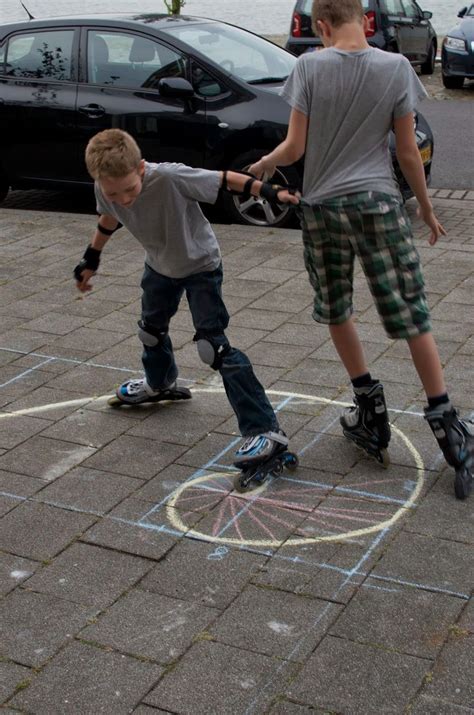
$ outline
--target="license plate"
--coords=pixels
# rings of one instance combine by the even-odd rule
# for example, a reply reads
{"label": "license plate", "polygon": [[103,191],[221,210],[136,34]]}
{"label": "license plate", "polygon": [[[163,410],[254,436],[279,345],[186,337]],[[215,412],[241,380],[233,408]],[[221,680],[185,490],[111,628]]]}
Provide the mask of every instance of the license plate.
{"label": "license plate", "polygon": [[423,164],[427,164],[431,159],[432,155],[432,152],[431,145],[420,150],[420,154],[422,159]]}

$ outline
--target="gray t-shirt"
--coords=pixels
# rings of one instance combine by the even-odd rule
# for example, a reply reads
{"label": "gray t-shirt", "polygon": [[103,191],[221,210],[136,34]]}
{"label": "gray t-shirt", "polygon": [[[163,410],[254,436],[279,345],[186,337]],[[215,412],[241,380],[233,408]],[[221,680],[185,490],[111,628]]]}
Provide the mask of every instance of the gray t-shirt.
{"label": "gray t-shirt", "polygon": [[328,198],[373,190],[399,196],[399,191],[394,180],[389,145],[389,135],[394,119],[409,114],[427,94],[408,60],[402,55],[371,48],[353,52],[329,48],[302,55],[298,60],[281,93],[291,106],[309,117],[303,188],[303,198],[308,203],[313,204]]}
{"label": "gray t-shirt", "polygon": [[98,213],[111,215],[123,224],[142,245],[146,252],[145,262],[155,271],[170,278],[182,278],[199,272],[216,270],[222,260],[218,243],[210,224],[203,214],[198,202],[215,203],[218,195],[220,180],[219,172],[193,168],[177,163],[146,163],[142,190],[131,207],[127,208],[114,203],[105,198],[96,181],[95,190]]}

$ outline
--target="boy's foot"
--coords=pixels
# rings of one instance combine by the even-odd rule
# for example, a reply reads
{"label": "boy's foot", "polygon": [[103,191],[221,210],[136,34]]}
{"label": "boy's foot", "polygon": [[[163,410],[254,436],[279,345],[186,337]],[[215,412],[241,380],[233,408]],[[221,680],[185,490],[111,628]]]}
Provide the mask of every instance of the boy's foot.
{"label": "boy's foot", "polygon": [[192,396],[190,390],[184,387],[178,387],[176,381],[164,389],[159,390],[155,390],[149,386],[145,377],[133,380],[129,380],[123,383],[116,391],[116,395],[109,400],[109,404],[116,406],[122,404],[139,404],[147,402],[155,402],[167,400],[177,400],[190,399]]}
{"label": "boy's foot", "polygon": [[429,407],[425,408],[425,418],[434,434],[448,464],[454,467],[456,475],[454,485],[455,494],[457,498],[464,499],[472,492],[474,481],[474,422],[470,420],[460,419],[457,412],[449,402],[437,406],[433,408]]}
{"label": "boy's foot", "polygon": [[390,427],[383,389],[383,385],[378,381],[373,381],[371,385],[358,388],[354,388],[354,405],[345,409],[340,419],[344,435],[362,449],[370,456],[375,458],[383,467],[389,467],[390,459],[387,450],[391,435]]}
{"label": "boy's foot", "polygon": [[242,471],[236,479],[234,485],[237,491],[243,492],[248,490],[253,483],[261,486],[269,475],[277,476],[282,472],[284,467],[292,471],[298,466],[298,458],[295,454],[287,450],[289,440],[282,430],[263,433],[245,439],[235,454],[234,465]]}

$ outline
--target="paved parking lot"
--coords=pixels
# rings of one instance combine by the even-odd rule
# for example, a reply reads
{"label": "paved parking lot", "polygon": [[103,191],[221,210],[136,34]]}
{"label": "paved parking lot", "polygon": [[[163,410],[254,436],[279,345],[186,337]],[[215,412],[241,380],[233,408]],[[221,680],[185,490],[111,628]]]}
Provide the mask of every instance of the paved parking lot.
{"label": "paved parking lot", "polygon": [[[345,375],[329,342],[327,329],[311,320],[311,292],[303,266],[299,232],[215,225],[224,256],[224,294],[231,316],[230,340],[249,354],[301,459],[299,468],[246,495],[233,492],[232,454],[238,439],[236,424],[218,378],[198,360],[188,310],[183,303],[171,331],[183,383],[191,387],[194,399],[183,403],[113,409],[106,402],[117,384],[140,371],[139,344],[135,336],[143,252],[123,230],[109,243],[93,293],[85,298],[76,293],[70,273],[85,249],[95,220],[89,213],[51,212],[42,194],[35,210],[24,209],[25,197],[14,193],[0,213],[2,256],[0,272],[0,697],[5,713],[120,713],[202,715],[339,713],[343,715],[393,713],[460,715],[474,712],[473,643],[474,497],[462,503],[454,498],[452,473],[444,464],[422,415],[423,395],[405,345],[386,339],[359,271],[356,281],[356,311],[372,370],[385,384],[393,429],[390,468],[385,471],[367,459],[340,435],[338,413],[351,399]],[[416,223],[417,244],[423,259],[436,332],[452,398],[464,414],[473,411],[474,293],[474,191],[433,190],[434,205],[449,234],[434,247],[427,246],[425,229]]]}

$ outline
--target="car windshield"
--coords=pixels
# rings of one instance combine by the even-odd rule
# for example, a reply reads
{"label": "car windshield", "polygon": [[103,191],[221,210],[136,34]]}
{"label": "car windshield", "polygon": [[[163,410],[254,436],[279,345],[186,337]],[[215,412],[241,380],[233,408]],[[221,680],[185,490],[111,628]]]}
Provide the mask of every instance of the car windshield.
{"label": "car windshield", "polygon": [[[312,11],[313,0],[303,0],[301,7],[300,12],[311,17]],[[369,10],[369,0],[363,0],[362,5],[365,13]]]}
{"label": "car windshield", "polygon": [[468,8],[468,9],[465,16],[473,16],[474,18],[474,4]]}
{"label": "car windshield", "polygon": [[183,23],[183,25],[165,29],[164,31],[183,42],[219,66],[223,70],[249,83],[256,84],[268,82],[280,82],[285,81],[296,62],[296,57],[275,45],[242,29],[229,25],[217,23],[204,23],[194,24]]}

